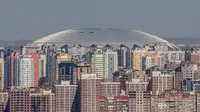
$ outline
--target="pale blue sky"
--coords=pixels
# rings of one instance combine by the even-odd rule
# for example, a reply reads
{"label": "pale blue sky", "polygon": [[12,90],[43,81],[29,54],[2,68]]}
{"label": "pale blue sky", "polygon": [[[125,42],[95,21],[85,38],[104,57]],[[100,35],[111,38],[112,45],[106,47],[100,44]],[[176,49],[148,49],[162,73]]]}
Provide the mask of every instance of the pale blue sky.
{"label": "pale blue sky", "polygon": [[200,0],[0,0],[0,40],[8,40],[15,39],[13,40],[21,39],[34,40],[47,35],[53,33],[67,29],[76,28],[126,28],[139,30],[157,35],[162,37],[200,37]]}

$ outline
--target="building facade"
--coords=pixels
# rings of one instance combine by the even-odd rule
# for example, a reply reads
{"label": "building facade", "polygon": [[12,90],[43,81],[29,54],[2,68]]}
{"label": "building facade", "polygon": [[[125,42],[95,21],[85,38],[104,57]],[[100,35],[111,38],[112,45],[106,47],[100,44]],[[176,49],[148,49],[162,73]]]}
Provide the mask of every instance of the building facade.
{"label": "building facade", "polygon": [[70,82],[68,81],[62,81],[60,85],[55,85],[55,89],[56,101],[56,112],[77,112],[79,109],[80,108],[76,105],[78,102],[76,97],[77,93],[77,85],[70,85]]}
{"label": "building facade", "polygon": [[80,86],[81,96],[81,112],[98,112],[99,110],[98,105],[99,107],[98,98],[101,94],[101,81],[102,79],[97,77],[97,75],[95,74],[82,74]]}

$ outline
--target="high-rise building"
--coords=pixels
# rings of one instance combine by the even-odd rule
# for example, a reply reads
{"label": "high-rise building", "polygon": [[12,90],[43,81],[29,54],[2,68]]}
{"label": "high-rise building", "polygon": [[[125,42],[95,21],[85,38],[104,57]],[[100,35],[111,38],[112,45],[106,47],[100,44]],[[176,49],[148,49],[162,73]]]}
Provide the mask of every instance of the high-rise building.
{"label": "high-rise building", "polygon": [[158,65],[160,69],[164,69],[165,62],[163,61],[165,61],[164,56],[158,56]]}
{"label": "high-rise building", "polygon": [[184,93],[183,91],[174,89],[168,89],[170,90],[165,90],[162,94],[158,95],[152,95],[151,98],[151,111],[154,112],[196,112],[196,96],[192,94],[188,93]]}
{"label": "high-rise building", "polygon": [[148,82],[143,82],[139,80],[141,79],[132,79],[132,82],[126,82],[126,94],[128,95],[130,91],[147,91],[148,87]]}
{"label": "high-rise building", "polygon": [[41,85],[46,81],[47,75],[47,59],[45,54],[41,54],[39,60],[39,85]]}
{"label": "high-rise building", "polygon": [[39,77],[39,61],[40,55],[36,54],[32,53],[34,54],[31,54],[32,57],[34,61],[34,87],[38,87]]}
{"label": "high-rise building", "polygon": [[120,82],[101,82],[101,89],[102,87],[101,92],[102,92],[101,95],[107,97],[116,96],[120,95],[121,90],[120,89]]}
{"label": "high-rise building", "polygon": [[193,80],[192,83],[192,91],[195,93],[200,93],[200,79],[196,80]]}
{"label": "high-rise building", "polygon": [[52,90],[46,90],[35,88],[25,88],[15,87],[11,87],[9,95],[10,96],[9,99],[10,112],[55,112],[55,95],[50,91]]}
{"label": "high-rise building", "polygon": [[21,57],[19,60],[19,86],[22,87],[34,87],[34,59],[30,56],[32,55],[26,55],[28,56]]}
{"label": "high-rise building", "polygon": [[4,88],[4,59],[2,58],[0,58],[0,90],[1,92]]}
{"label": "high-rise building", "polygon": [[148,69],[152,67],[152,58],[149,56],[145,56],[147,57],[142,57],[142,69],[144,72],[147,68]]}
{"label": "high-rise building", "polygon": [[197,110],[195,111],[199,112],[200,110],[200,94],[198,94],[200,93],[196,94],[196,104]]}
{"label": "high-rise building", "polygon": [[111,97],[100,96],[98,97],[99,103],[99,112],[128,112],[129,106],[128,108],[128,103],[129,99],[128,96],[124,95],[117,95],[119,96]]}
{"label": "high-rise building", "polygon": [[35,44],[29,44],[27,45],[22,47],[21,52],[22,55],[27,54],[37,53],[37,51],[41,49],[39,45]]}
{"label": "high-rise building", "polygon": [[4,56],[5,48],[4,47],[0,47],[0,58],[4,58]]}
{"label": "high-rise building", "polygon": [[103,79],[108,78],[108,74],[106,74],[105,67],[104,62],[105,64],[105,59],[102,49],[97,49],[97,50],[93,52],[91,59],[91,67],[92,73],[96,73],[97,74],[99,78],[105,78]]}
{"label": "high-rise building", "polygon": [[77,63],[77,77],[79,82],[81,80],[81,76],[82,74],[86,74],[91,73],[91,65],[85,62],[79,62],[81,63]]}
{"label": "high-rise building", "polygon": [[113,74],[113,82],[120,82],[120,89],[125,91],[126,89],[126,82],[128,81],[132,81],[133,76],[134,72],[132,70],[128,69],[120,69],[120,70],[114,73]]}
{"label": "high-rise building", "polygon": [[184,63],[183,65],[182,63],[181,70],[183,79],[182,82],[182,89],[185,91],[189,91],[187,92],[192,91],[193,91],[193,86],[192,88],[193,84],[192,86],[192,81],[196,80],[200,78],[200,66],[196,64],[188,63]]}
{"label": "high-rise building", "polygon": [[56,101],[56,112],[77,112],[79,109],[78,104],[77,106],[78,100],[76,94],[77,96],[77,85],[70,85],[70,82],[68,81],[61,81],[61,84],[59,85],[55,85],[55,89]]}
{"label": "high-rise building", "polygon": [[136,49],[134,50],[133,51],[133,69],[136,70],[142,70],[142,56],[143,58],[146,54],[146,50]]}
{"label": "high-rise building", "polygon": [[59,82],[62,81],[71,81],[69,82],[73,85],[77,85],[77,78],[78,80],[77,73],[76,69],[77,71],[76,66],[77,66],[74,62],[70,61],[63,61],[58,65],[59,67]]}
{"label": "high-rise building", "polygon": [[98,48],[94,50],[93,51],[91,58],[91,65],[92,73],[96,73],[98,76],[99,77],[105,79],[112,78],[112,73],[118,70],[118,56],[116,51],[109,49],[105,50],[102,48]]}
{"label": "high-rise building", "polygon": [[134,71],[133,77],[131,78],[136,79],[140,79],[141,82],[147,82],[148,80],[148,76],[145,71]]}
{"label": "high-rise building", "polygon": [[18,53],[17,53],[13,55],[5,58],[4,63],[5,61],[5,87],[14,86],[19,86],[19,61],[18,57],[21,55]]}
{"label": "high-rise building", "polygon": [[30,94],[31,90],[28,88],[23,88],[23,89],[21,88],[11,87],[9,95],[9,99],[10,97],[9,102],[10,112],[30,112],[31,106],[31,104],[29,103],[31,99],[30,98]]}
{"label": "high-rise building", "polygon": [[64,53],[59,53],[61,54],[57,55],[57,63],[59,64],[63,61],[67,62],[65,61],[69,62],[72,61],[72,55],[71,55]]}
{"label": "high-rise building", "polygon": [[0,111],[3,112],[7,112],[8,110],[8,92],[0,92]]}
{"label": "high-rise building", "polygon": [[161,71],[152,71],[151,83],[151,87],[153,94],[158,94],[163,92],[168,89],[172,89],[173,87],[173,75],[169,74],[161,73]]}
{"label": "high-rise building", "polygon": [[119,67],[127,67],[128,63],[126,62],[128,62],[127,55],[128,57],[128,52],[129,48],[122,44],[118,47],[118,63]]}
{"label": "high-rise building", "polygon": [[81,112],[98,112],[98,105],[99,107],[98,97],[100,96],[101,92],[101,81],[102,79],[97,77],[97,75],[95,74],[82,74],[80,86],[81,96]]}
{"label": "high-rise building", "polygon": [[30,112],[58,112],[56,111],[55,110],[55,94],[50,91],[52,90],[44,90],[40,89],[42,90],[35,90],[35,91],[30,93],[30,102],[26,102],[29,103],[30,103],[31,107],[31,110],[28,112],[32,111]]}
{"label": "high-rise building", "polygon": [[179,61],[177,60],[181,61],[184,61],[185,57],[185,52],[183,51],[165,51],[160,53],[164,54],[163,55],[165,60],[165,63],[174,62]]}
{"label": "high-rise building", "polygon": [[151,112],[151,93],[148,91],[129,91],[128,95],[129,97],[129,112]]}
{"label": "high-rise building", "polygon": [[47,78],[48,82],[51,87],[56,84],[57,81],[58,83],[58,66],[57,59],[57,55],[55,51],[55,50],[54,46],[53,48],[49,48],[47,54]]}
{"label": "high-rise building", "polygon": [[107,75],[108,73],[108,77],[112,77],[112,73],[113,73],[118,70],[118,56],[116,51],[112,50],[107,50],[107,52],[106,50],[104,54],[105,56],[105,64],[104,62],[105,66],[105,71]]}
{"label": "high-rise building", "polygon": [[174,76],[174,88],[180,90],[182,90],[182,85],[183,77],[182,72],[176,72]]}

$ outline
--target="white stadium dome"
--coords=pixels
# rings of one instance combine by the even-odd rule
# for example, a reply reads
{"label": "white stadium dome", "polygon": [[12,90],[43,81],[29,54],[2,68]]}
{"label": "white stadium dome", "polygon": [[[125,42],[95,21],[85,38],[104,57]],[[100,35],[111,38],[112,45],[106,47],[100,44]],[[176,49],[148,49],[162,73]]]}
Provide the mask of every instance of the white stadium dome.
{"label": "white stadium dome", "polygon": [[141,31],[136,30],[122,29],[109,28],[105,29],[99,28],[86,28],[82,29],[75,29],[67,30],[52,34],[44,37],[33,42],[34,43],[39,44],[50,43],[57,44],[55,43],[64,44],[80,44],[84,45],[101,44],[114,44],[118,45],[123,44],[131,47],[132,46],[135,44],[142,46],[142,45],[149,44],[154,44],[158,43],[167,45],[168,46],[173,49],[179,49],[178,47],[168,41],[154,35],[149,34]]}

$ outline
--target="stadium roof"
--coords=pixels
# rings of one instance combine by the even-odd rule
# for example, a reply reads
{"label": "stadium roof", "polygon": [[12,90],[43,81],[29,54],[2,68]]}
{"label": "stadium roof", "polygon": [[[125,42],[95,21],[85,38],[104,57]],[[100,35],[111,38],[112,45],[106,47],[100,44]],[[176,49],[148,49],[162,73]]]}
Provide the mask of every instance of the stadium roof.
{"label": "stadium roof", "polygon": [[60,43],[67,44],[76,44],[89,45],[89,46],[93,44],[104,44],[104,45],[108,44],[112,45],[113,44],[119,45],[123,44],[129,47],[131,47],[135,44],[137,45],[154,44],[161,43],[159,44],[164,44],[168,46],[173,49],[178,49],[178,47],[168,41],[154,35],[146,33],[141,31],[135,30],[125,29],[107,28],[108,29],[96,28],[84,28],[82,29],[75,29],[67,30],[52,34],[44,37],[33,42],[38,44],[51,43],[55,44],[57,43],[62,44]]}

